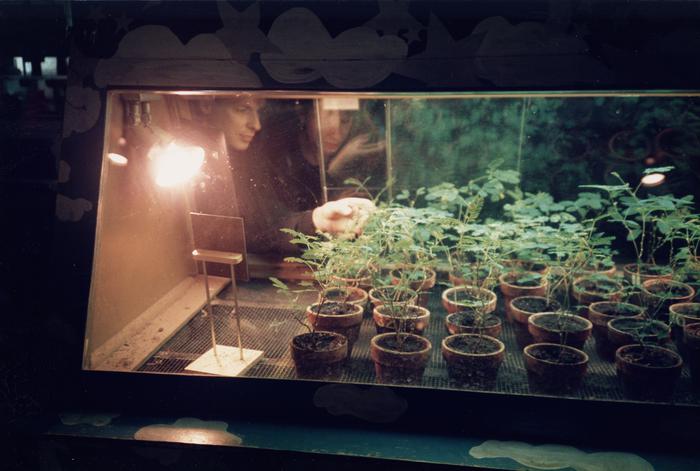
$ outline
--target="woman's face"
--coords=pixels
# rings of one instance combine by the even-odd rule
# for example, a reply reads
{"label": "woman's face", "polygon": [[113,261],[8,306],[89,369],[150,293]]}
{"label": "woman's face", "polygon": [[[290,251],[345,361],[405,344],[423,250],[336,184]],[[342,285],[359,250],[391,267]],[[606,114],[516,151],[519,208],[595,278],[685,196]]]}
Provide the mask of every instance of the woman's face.
{"label": "woman's face", "polygon": [[[346,141],[352,126],[352,115],[350,111],[332,110],[321,110],[321,137],[323,145],[324,156],[327,157],[337,152],[342,144]],[[312,112],[309,118],[311,121],[307,128],[311,142],[316,142],[316,123],[315,116]]]}
{"label": "woman's face", "polygon": [[229,100],[223,100],[215,104],[215,109],[214,116],[225,135],[227,145],[237,151],[244,151],[248,149],[254,137],[261,130],[260,115],[260,110],[262,102],[251,97],[243,97]]}

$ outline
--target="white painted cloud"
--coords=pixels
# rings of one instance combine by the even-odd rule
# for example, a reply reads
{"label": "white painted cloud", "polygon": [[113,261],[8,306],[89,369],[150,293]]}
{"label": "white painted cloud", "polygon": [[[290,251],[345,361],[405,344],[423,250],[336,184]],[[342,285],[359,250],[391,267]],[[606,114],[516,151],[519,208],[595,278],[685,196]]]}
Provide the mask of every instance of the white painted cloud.
{"label": "white painted cloud", "polygon": [[351,415],[373,423],[386,423],[396,421],[407,409],[407,401],[395,394],[390,388],[379,386],[374,386],[367,388],[361,388],[357,386],[336,384],[323,386],[318,389],[314,396],[314,406],[324,408],[332,415]]}
{"label": "white painted cloud", "polygon": [[367,27],[351,28],[333,38],[316,15],[306,8],[293,8],[280,15],[273,23],[267,37],[281,52],[277,53],[265,53],[261,55],[262,64],[275,80],[285,83],[305,83],[324,78],[333,86],[353,89],[369,87],[383,81],[407,55],[407,45],[400,37],[389,35],[380,36],[374,29]]}
{"label": "white painted cloud", "polygon": [[653,466],[647,461],[635,454],[619,452],[609,452],[587,453],[570,446],[550,444],[534,446],[523,442],[490,440],[470,449],[470,455],[477,459],[488,458],[509,458],[529,468],[541,470],[554,470],[566,468],[572,468],[577,471],[654,471]]}
{"label": "white painted cloud", "polygon": [[69,222],[76,222],[80,220],[86,212],[91,211],[93,206],[91,202],[83,198],[72,199],[58,193],[56,200],[56,205],[55,212],[56,216],[60,221]]}
{"label": "white painted cloud", "polygon": [[119,416],[119,414],[96,414],[74,413],[63,413],[58,415],[62,423],[69,426],[80,425],[91,425],[97,427],[102,427],[108,425],[115,418]]}
{"label": "white painted cloud", "polygon": [[88,87],[68,86],[66,90],[66,101],[64,113],[63,130],[63,137],[67,137],[74,133],[84,132],[92,128],[96,123],[100,114],[101,106],[100,96],[98,91]]}
{"label": "white painted cloud", "polygon": [[172,424],[156,424],[143,427],[135,433],[134,438],[138,440],[151,441],[230,446],[239,446],[242,442],[241,438],[227,431],[228,425],[226,422],[218,421],[205,421],[195,418],[180,418]]}
{"label": "white painted cloud", "polygon": [[164,26],[149,25],[137,28],[126,34],[120,43],[117,51],[112,58],[100,60],[95,71],[95,83],[100,87],[111,85],[175,86],[190,87],[206,85],[212,87],[260,88],[261,84],[256,74],[248,68],[234,61],[227,48],[215,34],[200,34],[184,45],[170,29]]}

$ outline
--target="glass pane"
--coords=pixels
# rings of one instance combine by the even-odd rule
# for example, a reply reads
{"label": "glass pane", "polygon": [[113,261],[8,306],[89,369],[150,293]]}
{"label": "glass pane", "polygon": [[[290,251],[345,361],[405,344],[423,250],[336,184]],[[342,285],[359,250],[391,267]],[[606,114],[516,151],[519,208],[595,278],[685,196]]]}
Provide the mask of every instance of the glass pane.
{"label": "glass pane", "polygon": [[[402,95],[247,92],[111,92],[110,96],[84,366],[90,369],[395,384],[429,388],[488,390],[506,394],[549,394],[614,401],[634,399],[700,405],[693,377],[700,362],[700,304],[693,303],[700,273],[700,222],[696,205],[700,174],[700,103],[697,96],[664,94]],[[640,359],[663,366],[663,379],[640,367]]]}

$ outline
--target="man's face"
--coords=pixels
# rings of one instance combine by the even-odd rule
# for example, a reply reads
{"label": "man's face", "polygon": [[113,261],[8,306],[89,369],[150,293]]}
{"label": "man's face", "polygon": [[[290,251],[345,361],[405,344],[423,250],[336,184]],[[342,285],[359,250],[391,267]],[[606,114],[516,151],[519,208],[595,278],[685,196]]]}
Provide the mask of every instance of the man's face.
{"label": "man's face", "polygon": [[215,105],[215,111],[214,116],[218,122],[218,126],[223,130],[226,140],[228,146],[238,151],[244,151],[248,149],[254,137],[261,129],[260,117],[259,113],[262,103],[250,97],[242,97],[229,100],[223,100]]}

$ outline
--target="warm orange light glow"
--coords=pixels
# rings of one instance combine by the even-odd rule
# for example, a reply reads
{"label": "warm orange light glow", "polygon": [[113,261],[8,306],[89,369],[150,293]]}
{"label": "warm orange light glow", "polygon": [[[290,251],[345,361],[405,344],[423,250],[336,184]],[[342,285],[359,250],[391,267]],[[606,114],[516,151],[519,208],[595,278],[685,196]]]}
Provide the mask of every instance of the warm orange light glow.
{"label": "warm orange light glow", "polygon": [[661,185],[665,180],[665,175],[660,173],[652,173],[642,177],[641,182],[643,186],[648,187],[653,187]]}
{"label": "warm orange light glow", "polygon": [[155,168],[156,182],[159,186],[170,187],[178,185],[187,181],[197,174],[203,164],[205,152],[203,148],[195,146],[181,146],[172,142],[165,147],[159,146],[154,146],[149,153],[149,156],[153,161]]}
{"label": "warm orange light glow", "polygon": [[128,159],[124,156],[120,154],[114,153],[108,153],[108,157],[110,161],[111,164],[122,167],[127,165],[128,163]]}

